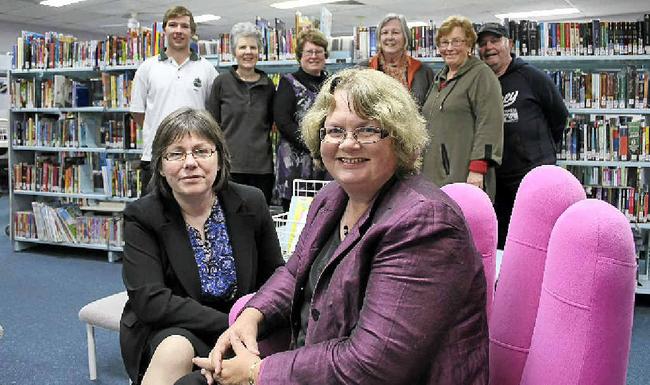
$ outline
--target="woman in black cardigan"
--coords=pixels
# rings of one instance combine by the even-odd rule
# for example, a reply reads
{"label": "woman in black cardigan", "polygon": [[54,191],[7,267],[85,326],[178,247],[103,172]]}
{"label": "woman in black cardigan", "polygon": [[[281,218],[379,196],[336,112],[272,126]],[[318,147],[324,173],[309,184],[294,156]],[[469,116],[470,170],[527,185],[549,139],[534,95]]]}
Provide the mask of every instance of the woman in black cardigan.
{"label": "woman in black cardigan", "polygon": [[324,70],[328,43],[326,38],[320,31],[309,29],[298,34],[296,52],[300,67],[296,72],[285,75],[280,79],[274,102],[274,113],[275,123],[281,135],[277,149],[276,168],[276,188],[284,210],[288,212],[291,196],[293,195],[292,186],[294,179],[323,179],[324,172],[315,168],[310,154],[301,137],[299,128],[301,119],[313,103],[327,74]]}
{"label": "woman in black cardigan", "polygon": [[151,193],[127,206],[125,212],[123,278],[129,296],[120,323],[120,340],[123,358],[128,373],[134,384],[172,384],[180,377],[192,370],[192,357],[209,353],[219,335],[228,327],[228,312],[237,298],[257,290],[283,261],[272,219],[262,192],[258,189],[229,182],[230,157],[221,131],[208,112],[183,108],[171,114],[161,122],[153,143]]}

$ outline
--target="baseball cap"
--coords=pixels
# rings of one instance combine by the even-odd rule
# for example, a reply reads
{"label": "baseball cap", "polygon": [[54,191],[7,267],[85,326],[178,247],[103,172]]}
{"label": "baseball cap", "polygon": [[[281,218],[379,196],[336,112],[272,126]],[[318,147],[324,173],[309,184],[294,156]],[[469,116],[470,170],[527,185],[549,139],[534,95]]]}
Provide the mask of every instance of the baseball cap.
{"label": "baseball cap", "polygon": [[491,33],[500,37],[503,36],[508,36],[506,28],[502,25],[498,23],[490,22],[487,23],[483,24],[480,28],[478,32],[478,34],[479,38],[481,34],[486,33]]}

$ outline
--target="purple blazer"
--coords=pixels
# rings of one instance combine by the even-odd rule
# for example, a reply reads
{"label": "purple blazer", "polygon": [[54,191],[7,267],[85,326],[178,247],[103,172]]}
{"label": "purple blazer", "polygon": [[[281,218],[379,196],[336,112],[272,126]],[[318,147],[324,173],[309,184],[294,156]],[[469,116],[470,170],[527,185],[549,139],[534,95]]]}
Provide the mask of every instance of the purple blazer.
{"label": "purple blazer", "polygon": [[[485,308],[486,284],[480,256],[474,246],[460,208],[437,187],[418,175],[404,179],[395,179],[387,184],[370,209],[344,239],[319,277],[312,300],[305,346],[269,356],[262,363],[259,384],[404,384],[471,385],[488,384],[488,333]],[[348,197],[336,182],[330,182],[317,196],[311,205],[305,226],[293,256],[284,267],[280,267],[246,306],[258,308],[265,316],[265,329],[290,325],[294,343],[300,326],[300,308],[311,265],[323,244],[338,225]]]}

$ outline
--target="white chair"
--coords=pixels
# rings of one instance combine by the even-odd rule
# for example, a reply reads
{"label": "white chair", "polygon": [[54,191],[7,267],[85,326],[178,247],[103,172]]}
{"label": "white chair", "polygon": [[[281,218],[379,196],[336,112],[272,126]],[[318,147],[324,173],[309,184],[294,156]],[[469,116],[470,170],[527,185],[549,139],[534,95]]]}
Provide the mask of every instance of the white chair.
{"label": "white chair", "polygon": [[84,306],[79,312],[79,319],[87,324],[86,327],[87,333],[88,363],[90,380],[97,380],[96,356],[94,328],[99,327],[106,329],[119,332],[119,325],[124,306],[128,298],[126,290],[94,301]]}

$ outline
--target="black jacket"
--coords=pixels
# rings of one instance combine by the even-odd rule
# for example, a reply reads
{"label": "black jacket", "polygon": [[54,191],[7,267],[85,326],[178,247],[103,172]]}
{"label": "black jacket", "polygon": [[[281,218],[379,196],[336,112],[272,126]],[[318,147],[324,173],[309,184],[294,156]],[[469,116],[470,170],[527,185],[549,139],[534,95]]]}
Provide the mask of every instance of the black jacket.
{"label": "black jacket", "polygon": [[129,297],[124,309],[120,324],[120,342],[124,364],[131,379],[139,384],[139,376],[146,368],[141,367],[141,361],[146,342],[152,332],[174,326],[184,328],[200,336],[218,335],[228,327],[228,312],[235,299],[257,290],[283,262],[275,228],[263,195],[258,189],[230,182],[228,188],[217,193],[223,211],[236,265],[237,293],[232,302],[209,302],[202,296],[198,269],[183,218],[177,202],[162,197],[157,193],[152,193],[128,205],[124,212],[125,228],[125,243],[123,263],[123,278]]}
{"label": "black jacket", "polygon": [[521,177],[534,167],[544,164],[556,164],[556,143],[560,142],[568,115],[568,111],[564,103],[562,96],[548,75],[531,65],[512,55],[513,59],[507,70],[499,79],[502,90],[504,110],[504,135],[503,156],[501,165],[496,169],[497,177]]}

